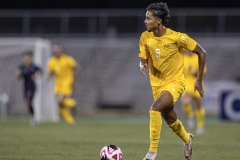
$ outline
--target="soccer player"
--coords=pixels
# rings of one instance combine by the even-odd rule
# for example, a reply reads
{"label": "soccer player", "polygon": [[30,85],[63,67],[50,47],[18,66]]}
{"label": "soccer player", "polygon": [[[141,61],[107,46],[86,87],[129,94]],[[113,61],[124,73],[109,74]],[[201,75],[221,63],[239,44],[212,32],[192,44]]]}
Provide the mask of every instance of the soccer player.
{"label": "soccer player", "polygon": [[[198,71],[198,56],[192,52],[185,50],[184,61],[184,74],[186,81],[186,85],[185,92],[182,97],[182,109],[184,110],[188,117],[188,126],[191,128],[195,127],[194,126],[194,113],[192,109],[192,103],[191,105],[192,99],[194,102],[196,107],[196,111],[197,129],[196,134],[201,135],[199,134],[203,134],[204,130],[204,123],[205,111],[203,107],[202,106],[202,99],[199,93],[198,92],[194,92],[194,83],[197,79]],[[204,69],[204,73],[206,73],[206,66]]]}
{"label": "soccer player", "polygon": [[19,66],[16,71],[16,76],[20,79],[22,78],[24,81],[24,97],[27,107],[29,111],[30,117],[30,124],[31,126],[35,126],[36,124],[36,122],[34,118],[34,113],[33,100],[35,93],[36,89],[36,85],[35,81],[36,79],[36,75],[41,72],[41,69],[33,63],[32,59],[33,55],[32,51],[27,51],[22,54],[22,62]]}
{"label": "soccer player", "polygon": [[197,90],[202,97],[204,96],[204,92],[202,80],[206,54],[203,48],[194,40],[186,34],[174,31],[169,28],[165,28],[170,18],[169,10],[167,4],[162,2],[160,3],[151,3],[146,9],[146,18],[144,22],[146,26],[147,31],[143,32],[140,38],[140,51],[139,55],[140,59],[140,69],[143,75],[147,76],[147,70],[149,70],[150,84],[151,84],[154,100],[149,112],[150,114],[150,148],[144,159],[145,160],[155,160],[156,158],[162,123],[161,115],[163,117],[167,124],[175,134],[181,138],[184,143],[184,154],[186,159],[190,160],[192,156],[192,144],[193,136],[191,133],[187,133],[184,127],[178,118],[174,109],[174,105],[184,91],[185,87],[185,81],[183,72],[184,64],[183,49],[185,48],[192,51],[198,55],[199,73],[198,71],[197,79],[194,85],[194,90]]}
{"label": "soccer player", "polygon": [[53,48],[53,56],[48,62],[48,68],[49,78],[53,76],[55,76],[55,80],[54,91],[56,95],[58,106],[59,104],[59,109],[60,113],[69,125],[73,125],[75,123],[72,115],[69,109],[73,107],[75,107],[76,103],[74,99],[70,98],[73,90],[73,85],[75,76],[77,69],[78,64],[77,63],[72,57],[63,53],[63,46],[59,45],[53,45],[52,50]]}

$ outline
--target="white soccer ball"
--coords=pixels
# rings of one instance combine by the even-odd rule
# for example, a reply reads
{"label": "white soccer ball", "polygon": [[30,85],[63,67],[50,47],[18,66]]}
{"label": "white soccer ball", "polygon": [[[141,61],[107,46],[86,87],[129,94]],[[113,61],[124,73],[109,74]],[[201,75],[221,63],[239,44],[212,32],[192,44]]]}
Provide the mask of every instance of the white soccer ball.
{"label": "white soccer ball", "polygon": [[100,160],[122,160],[122,156],[123,156],[121,149],[115,145],[108,145],[104,147],[103,147],[100,153]]}

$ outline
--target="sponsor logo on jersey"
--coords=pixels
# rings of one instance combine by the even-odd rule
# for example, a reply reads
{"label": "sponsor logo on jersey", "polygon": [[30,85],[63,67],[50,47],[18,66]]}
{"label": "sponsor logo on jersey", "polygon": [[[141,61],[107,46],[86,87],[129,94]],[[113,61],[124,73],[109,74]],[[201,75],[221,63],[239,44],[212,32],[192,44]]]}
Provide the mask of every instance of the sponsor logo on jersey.
{"label": "sponsor logo on jersey", "polygon": [[164,45],[164,47],[170,49],[174,47],[169,44],[165,44],[167,45]]}

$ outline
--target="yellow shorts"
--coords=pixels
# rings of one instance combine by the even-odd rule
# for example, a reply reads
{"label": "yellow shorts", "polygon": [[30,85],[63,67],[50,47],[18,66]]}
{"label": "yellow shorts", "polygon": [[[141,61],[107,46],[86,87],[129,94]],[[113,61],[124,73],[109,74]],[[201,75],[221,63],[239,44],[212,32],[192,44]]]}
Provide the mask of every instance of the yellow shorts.
{"label": "yellow shorts", "polygon": [[66,96],[70,96],[71,95],[73,90],[72,88],[73,82],[71,81],[59,81],[55,83],[55,87],[54,88],[55,94],[62,94]]}
{"label": "yellow shorts", "polygon": [[184,92],[185,88],[185,84],[181,82],[173,82],[171,83],[170,83],[166,85],[160,87],[156,86],[153,86],[152,89],[154,101],[160,96],[163,91],[167,91],[171,93],[173,97],[173,104],[177,103],[176,102],[181,96]]}

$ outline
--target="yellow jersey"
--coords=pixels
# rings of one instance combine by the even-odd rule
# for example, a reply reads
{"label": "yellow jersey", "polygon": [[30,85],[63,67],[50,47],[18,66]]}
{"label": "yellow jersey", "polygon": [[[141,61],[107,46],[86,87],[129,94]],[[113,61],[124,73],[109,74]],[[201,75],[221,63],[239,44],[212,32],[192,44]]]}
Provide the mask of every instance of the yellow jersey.
{"label": "yellow jersey", "polygon": [[55,57],[50,58],[50,60],[48,62],[48,72],[55,75],[55,83],[57,83],[63,81],[73,81],[74,79],[74,74],[73,69],[76,67],[77,63],[72,57],[65,54],[62,54],[59,58]]}
{"label": "yellow jersey", "polygon": [[191,51],[193,51],[197,45],[196,41],[195,41],[186,34],[174,31],[166,27],[166,34],[160,37],[155,37],[153,33],[147,31],[143,32],[140,38],[139,47],[140,45],[140,50],[139,57],[143,59],[148,59],[148,60],[150,83],[152,87],[160,87],[172,82],[177,81],[185,84],[184,73],[183,75],[184,65],[184,58],[183,49],[185,48]]}

